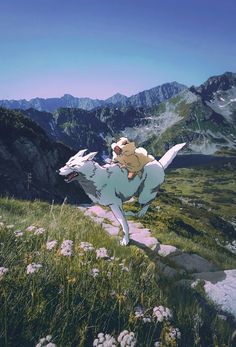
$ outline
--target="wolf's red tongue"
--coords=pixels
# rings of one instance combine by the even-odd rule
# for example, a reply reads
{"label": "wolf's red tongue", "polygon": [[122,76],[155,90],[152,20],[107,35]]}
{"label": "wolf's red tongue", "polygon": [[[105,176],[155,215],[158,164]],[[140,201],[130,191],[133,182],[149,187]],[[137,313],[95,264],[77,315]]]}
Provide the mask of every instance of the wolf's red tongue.
{"label": "wolf's red tongue", "polygon": [[72,172],[72,173],[69,174],[67,178],[70,180],[71,179],[75,176],[76,176],[76,174]]}

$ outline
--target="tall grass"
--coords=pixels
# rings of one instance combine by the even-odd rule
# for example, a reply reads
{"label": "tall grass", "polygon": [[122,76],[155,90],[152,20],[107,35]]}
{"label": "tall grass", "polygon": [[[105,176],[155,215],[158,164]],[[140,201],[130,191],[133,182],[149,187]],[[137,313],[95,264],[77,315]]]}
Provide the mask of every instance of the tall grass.
{"label": "tall grass", "polygon": [[[234,328],[225,321],[217,318],[217,314],[206,307],[186,289],[178,290],[175,284],[165,280],[157,281],[158,267],[143,251],[134,246],[120,247],[117,240],[107,235],[101,227],[88,218],[76,207],[65,205],[51,205],[39,201],[27,202],[4,198],[0,200],[0,266],[9,270],[1,276],[0,297],[1,302],[0,321],[0,345],[8,347],[21,347],[35,346],[41,337],[51,334],[57,346],[66,347],[74,347],[91,346],[98,333],[103,332],[117,337],[122,330],[134,331],[137,341],[137,346],[145,347],[154,346],[155,341],[160,341],[162,346],[230,346],[230,337]],[[171,308],[174,316],[170,319],[159,322],[152,316],[153,308],[160,305]],[[73,240],[72,255],[61,255],[61,246],[64,240]],[[150,322],[146,322],[134,315],[137,306],[141,307],[145,316],[150,317]],[[169,332],[172,327],[180,329],[181,339],[171,338]],[[103,246],[107,249],[108,257],[98,259],[96,251]],[[33,263],[43,265],[33,273],[27,274],[27,266]],[[35,235],[35,230],[26,230],[30,225],[46,229],[42,234]],[[94,249],[86,252],[81,245],[82,241],[91,243]],[[46,246],[50,240],[57,240],[56,246],[49,251]],[[24,234],[17,237],[20,229]]]}

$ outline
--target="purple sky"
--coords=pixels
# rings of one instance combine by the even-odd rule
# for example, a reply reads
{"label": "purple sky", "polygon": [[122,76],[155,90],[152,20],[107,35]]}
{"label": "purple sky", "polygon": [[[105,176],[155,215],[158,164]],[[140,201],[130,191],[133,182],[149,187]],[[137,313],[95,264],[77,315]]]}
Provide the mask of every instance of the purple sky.
{"label": "purple sky", "polygon": [[66,93],[81,97],[106,98],[118,92],[129,96],[138,92],[167,82],[176,81],[188,85],[198,85],[204,82],[208,77],[230,71],[236,72],[236,31],[235,27],[236,9],[236,2],[232,0],[221,1],[205,0],[192,1],[186,0],[135,0],[37,0],[13,0],[0,2],[0,99],[12,99],[61,96]]}

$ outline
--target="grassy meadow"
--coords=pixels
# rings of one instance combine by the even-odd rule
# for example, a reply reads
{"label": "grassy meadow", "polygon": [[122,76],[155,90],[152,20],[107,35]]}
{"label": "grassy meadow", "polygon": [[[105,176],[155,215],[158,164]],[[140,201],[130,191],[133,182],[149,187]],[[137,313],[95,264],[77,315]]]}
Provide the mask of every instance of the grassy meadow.
{"label": "grassy meadow", "polygon": [[[236,252],[234,254],[227,249],[227,243],[230,244],[236,239],[236,215],[235,211],[236,201],[236,191],[235,166],[226,166],[222,168],[209,167],[184,168],[167,171],[164,184],[160,187],[160,193],[157,198],[151,205],[146,215],[140,220],[142,224],[151,229],[153,233],[161,243],[170,244],[190,253],[195,253],[209,260],[214,261],[219,268],[224,269],[231,269],[236,268]],[[137,202],[132,205],[127,203],[125,208],[136,212],[140,207]]]}
{"label": "grassy meadow", "polygon": [[[30,202],[17,200],[10,198],[1,198],[0,206],[0,346],[11,347],[45,346],[70,347],[110,346],[167,347],[183,346],[224,347],[233,346],[230,339],[236,326],[230,318],[226,320],[216,313],[215,307],[203,296],[201,285],[193,291],[178,285],[179,283],[160,277],[157,263],[140,249],[135,246],[121,247],[116,239],[107,235],[102,228],[87,217],[75,206],[50,204],[38,201]],[[143,224],[152,228],[154,234],[161,242],[174,245],[188,252],[195,252],[207,258],[213,259],[221,268],[236,268],[236,256],[220,245],[227,237],[230,241],[235,237],[228,221],[234,217],[230,207],[235,198],[233,191],[233,174],[229,169],[225,169],[225,176],[216,174],[212,191],[209,182],[211,176],[210,171],[194,171],[189,168],[169,171],[159,197],[151,206],[146,218],[141,219]],[[136,210],[137,203],[127,205],[130,210]],[[110,334],[114,339],[102,335],[96,340],[99,333]],[[123,337],[131,333],[128,338]]]}

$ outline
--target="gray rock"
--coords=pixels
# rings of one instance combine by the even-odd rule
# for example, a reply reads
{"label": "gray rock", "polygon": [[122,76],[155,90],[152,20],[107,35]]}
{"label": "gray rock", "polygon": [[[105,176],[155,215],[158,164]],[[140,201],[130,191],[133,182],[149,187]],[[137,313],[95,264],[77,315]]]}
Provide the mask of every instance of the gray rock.
{"label": "gray rock", "polygon": [[194,272],[202,272],[215,271],[219,269],[212,263],[207,260],[196,254],[193,254],[183,253],[179,255],[172,256],[171,259],[176,265],[184,269],[189,273]]}
{"label": "gray rock", "polygon": [[161,256],[165,257],[169,256],[178,255],[182,254],[182,253],[179,249],[174,246],[171,245],[159,244],[159,248],[156,249],[157,253]]}
{"label": "gray rock", "polygon": [[157,261],[157,266],[159,271],[168,278],[171,279],[172,279],[178,276],[179,274],[179,272],[173,268],[167,265],[162,263],[161,261]]}
{"label": "gray rock", "polygon": [[111,225],[111,224],[102,223],[102,226],[106,231],[107,232],[111,235],[114,236],[118,236],[119,231],[119,227]]}
{"label": "gray rock", "polygon": [[207,295],[215,304],[220,306],[222,310],[231,314],[236,318],[236,269],[232,269],[234,270],[229,270],[212,272],[208,272],[198,273],[192,274],[193,278],[203,280],[205,281],[204,288]]}

